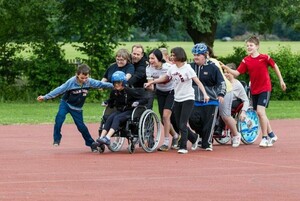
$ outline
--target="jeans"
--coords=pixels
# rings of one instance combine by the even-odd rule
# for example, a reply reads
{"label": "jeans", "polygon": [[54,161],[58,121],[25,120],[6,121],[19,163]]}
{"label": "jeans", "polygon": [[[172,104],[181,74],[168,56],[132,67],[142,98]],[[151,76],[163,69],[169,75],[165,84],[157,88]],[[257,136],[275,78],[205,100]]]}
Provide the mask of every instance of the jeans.
{"label": "jeans", "polygon": [[56,142],[60,142],[61,138],[62,138],[61,129],[62,125],[64,122],[67,114],[70,113],[76,125],[78,130],[82,135],[85,141],[85,145],[87,146],[91,146],[91,145],[94,141],[89,132],[87,127],[84,123],[83,118],[83,111],[81,110],[75,110],[70,108],[67,103],[63,100],[61,100],[59,107],[59,109],[55,119],[54,131],[53,135],[55,143]]}

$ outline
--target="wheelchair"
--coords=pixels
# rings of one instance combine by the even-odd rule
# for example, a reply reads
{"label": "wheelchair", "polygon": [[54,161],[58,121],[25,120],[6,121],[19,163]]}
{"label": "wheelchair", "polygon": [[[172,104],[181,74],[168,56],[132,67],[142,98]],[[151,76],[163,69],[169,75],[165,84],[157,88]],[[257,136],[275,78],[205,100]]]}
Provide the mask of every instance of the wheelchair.
{"label": "wheelchair", "polygon": [[[133,111],[131,117],[125,122],[121,123],[120,127],[115,132],[111,138],[111,142],[109,146],[107,146],[110,151],[115,152],[120,151],[124,143],[126,138],[128,142],[128,147],[127,149],[130,154],[134,153],[136,145],[137,143],[144,151],[149,153],[155,151],[160,141],[161,133],[160,121],[158,117],[152,110],[148,109],[144,106],[137,106]],[[107,108],[103,111],[103,115],[101,119],[100,126],[98,131],[100,136],[106,120],[109,115],[116,111],[116,108],[105,107]],[[105,146],[103,143],[98,149],[99,153],[103,153],[105,150]]]}
{"label": "wheelchair", "polygon": [[[250,89],[247,84],[243,81],[241,81],[245,89],[250,101],[250,105],[247,111],[246,112],[246,119],[242,122],[239,118],[243,104],[244,103],[240,103],[236,108],[231,109],[231,114],[233,117],[237,122],[237,129],[241,134],[241,141],[245,144],[252,144],[255,142],[259,135],[260,129],[260,125],[258,116],[256,112],[251,105],[251,100]],[[213,135],[213,138],[220,144],[227,144],[231,139],[230,130],[225,124],[225,128],[222,131],[221,137],[220,135]]]}

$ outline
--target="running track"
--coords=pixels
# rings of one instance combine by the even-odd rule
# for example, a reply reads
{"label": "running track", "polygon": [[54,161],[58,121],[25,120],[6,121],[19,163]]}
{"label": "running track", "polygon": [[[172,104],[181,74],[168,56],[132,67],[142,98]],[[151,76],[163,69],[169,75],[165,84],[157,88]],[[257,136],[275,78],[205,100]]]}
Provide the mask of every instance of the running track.
{"label": "running track", "polygon": [[[75,201],[96,200],[113,201],[117,200],[128,201],[156,201],[160,200],[169,201],[176,200],[183,201],[190,200],[233,201],[237,200],[250,201],[278,201],[300,201],[300,131],[300,120],[274,120],[270,122],[279,139],[272,148],[258,148],[259,138],[254,145],[242,145],[235,149],[228,145],[215,145],[213,153],[200,150],[192,151],[185,155],[176,154],[177,151],[146,153],[139,147],[134,154],[129,154],[124,146],[120,152],[113,153],[106,150],[104,154],[91,153],[89,148],[84,146],[82,139],[74,124],[67,124],[63,126],[63,138],[60,147],[52,147],[52,125],[18,125],[0,126],[0,201],[13,200],[47,201],[52,200]],[[89,124],[88,126],[95,139],[97,136],[98,124]]]}

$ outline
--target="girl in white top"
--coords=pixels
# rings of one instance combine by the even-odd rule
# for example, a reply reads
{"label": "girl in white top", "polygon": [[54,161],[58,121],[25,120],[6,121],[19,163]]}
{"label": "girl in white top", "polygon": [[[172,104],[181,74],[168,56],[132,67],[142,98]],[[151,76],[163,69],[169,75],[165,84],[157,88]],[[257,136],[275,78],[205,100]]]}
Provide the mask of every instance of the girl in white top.
{"label": "girl in white top", "polygon": [[206,102],[210,99],[206,92],[204,87],[198,78],[195,72],[190,65],[186,63],[187,57],[185,52],[183,48],[179,47],[176,47],[171,50],[171,60],[173,61],[174,65],[171,66],[166,75],[145,84],[146,89],[153,84],[159,83],[163,83],[169,80],[173,80],[175,85],[174,88],[174,93],[175,101],[174,110],[176,122],[180,132],[181,138],[178,153],[184,154],[188,153],[187,148],[187,142],[188,130],[187,125],[191,112],[193,108],[195,96],[194,91],[192,84],[193,80],[198,86],[204,95],[204,101]]}
{"label": "girl in white top", "polygon": [[[155,92],[157,97],[159,111],[164,127],[164,135],[165,137],[163,145],[157,151],[169,151],[169,132],[173,137],[171,148],[176,149],[178,145],[179,136],[174,129],[173,126],[175,124],[174,115],[172,115],[172,112],[174,104],[174,84],[173,80],[168,80],[167,82],[161,83],[157,83]],[[148,82],[152,81],[166,75],[168,70],[172,65],[164,61],[162,52],[158,49],[155,49],[150,52],[149,57],[149,65],[146,69],[146,73]],[[153,84],[150,88],[150,90],[154,90]]]}

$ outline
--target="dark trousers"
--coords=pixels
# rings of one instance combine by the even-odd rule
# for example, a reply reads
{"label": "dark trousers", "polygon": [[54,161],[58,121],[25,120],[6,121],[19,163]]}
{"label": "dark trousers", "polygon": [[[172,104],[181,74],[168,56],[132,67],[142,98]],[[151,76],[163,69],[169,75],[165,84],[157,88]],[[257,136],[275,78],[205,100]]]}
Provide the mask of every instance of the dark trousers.
{"label": "dark trousers", "polygon": [[117,111],[109,115],[105,122],[104,126],[104,130],[109,131],[110,128],[114,129],[115,131],[119,129],[120,125],[120,124],[126,122],[129,118],[130,120],[131,115],[133,111],[131,110],[126,110],[128,111],[120,112],[122,111]]}
{"label": "dark trousers", "polygon": [[61,130],[61,128],[65,120],[67,114],[70,113],[76,125],[78,130],[82,135],[82,136],[85,141],[85,145],[87,146],[91,146],[91,145],[94,141],[89,132],[88,129],[84,123],[83,118],[83,114],[82,110],[77,110],[71,109],[65,101],[61,100],[59,107],[59,109],[55,119],[54,132],[53,134],[54,140],[55,141],[59,143],[62,137]]}
{"label": "dark trousers", "polygon": [[176,123],[179,129],[179,133],[181,134],[180,146],[180,149],[187,149],[188,131],[188,129],[187,124],[194,105],[194,100],[186,100],[188,101],[178,102],[175,101],[174,110],[175,117],[176,121]]}
{"label": "dark trousers", "polygon": [[[195,132],[199,134],[202,139],[202,148],[208,148],[212,143],[212,137],[216,120],[218,110],[218,106],[210,105],[206,106],[202,106],[196,107],[195,106],[190,117],[189,122],[189,123],[191,127]],[[189,132],[188,138],[193,144],[196,140],[195,135],[192,134],[194,133]]]}

